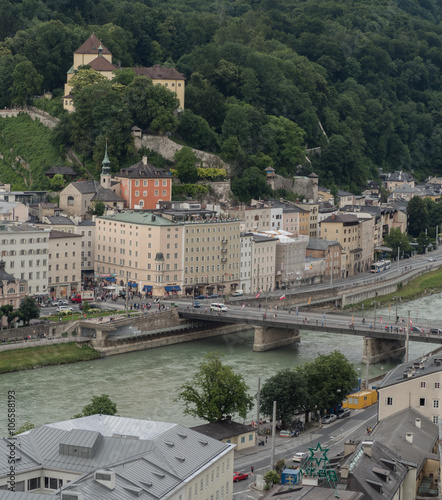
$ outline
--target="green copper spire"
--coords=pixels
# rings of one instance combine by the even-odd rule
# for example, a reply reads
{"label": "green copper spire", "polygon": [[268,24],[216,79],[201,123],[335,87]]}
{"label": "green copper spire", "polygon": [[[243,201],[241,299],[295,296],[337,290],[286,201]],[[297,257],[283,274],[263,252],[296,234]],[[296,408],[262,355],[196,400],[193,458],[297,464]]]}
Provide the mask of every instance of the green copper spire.
{"label": "green copper spire", "polygon": [[107,138],[106,140],[105,155],[103,160],[102,163],[102,175],[110,175],[110,161],[108,156],[107,147]]}

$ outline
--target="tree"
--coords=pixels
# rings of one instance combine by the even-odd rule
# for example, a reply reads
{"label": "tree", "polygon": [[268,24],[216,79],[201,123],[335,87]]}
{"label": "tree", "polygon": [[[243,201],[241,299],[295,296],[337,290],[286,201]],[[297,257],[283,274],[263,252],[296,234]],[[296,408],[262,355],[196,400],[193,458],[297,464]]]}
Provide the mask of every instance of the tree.
{"label": "tree", "polygon": [[42,83],[43,78],[37,71],[30,61],[24,61],[17,64],[12,74],[12,79],[13,81],[11,91],[12,103],[20,106],[25,104],[31,97],[40,91],[40,87]]}
{"label": "tree", "polygon": [[282,421],[284,426],[291,421],[296,412],[303,411],[306,409],[308,402],[307,384],[302,369],[285,369],[278,372],[273,376],[266,380],[261,390],[260,401],[260,410],[262,414],[269,416],[273,415],[273,401],[276,401],[276,405],[277,419]]}
{"label": "tree", "polygon": [[185,413],[211,422],[219,422],[228,415],[238,413],[241,418],[246,419],[247,411],[253,408],[253,399],[247,392],[249,388],[240,374],[236,374],[232,368],[222,363],[223,354],[213,352],[206,355],[201,363],[198,371],[190,381],[182,384],[178,399],[183,401],[185,406]]}
{"label": "tree", "polygon": [[104,214],[106,207],[103,201],[99,200],[95,202],[94,202],[92,206],[90,211],[92,215],[102,216]]}
{"label": "tree", "polygon": [[25,421],[23,425],[22,425],[15,431],[14,435],[18,435],[34,428],[35,428],[35,425],[29,421]]}
{"label": "tree", "polygon": [[74,94],[89,85],[103,82],[107,80],[107,78],[97,71],[89,67],[83,67],[77,70],[70,80],[69,84],[72,88],[73,95]]}
{"label": "tree", "polygon": [[19,311],[21,314],[21,319],[28,325],[31,319],[38,319],[40,316],[40,310],[34,298],[26,296],[22,301],[19,307]]}
{"label": "tree", "polygon": [[196,166],[197,160],[195,153],[189,147],[184,147],[175,153],[174,158],[176,163],[176,167],[177,175],[181,183],[195,184],[198,180],[198,171]]}
{"label": "tree", "polygon": [[64,188],[65,184],[65,180],[62,174],[55,174],[51,180],[50,181],[50,188],[51,190],[56,192],[60,191]]}
{"label": "tree", "polygon": [[411,249],[410,243],[406,234],[402,233],[400,228],[392,228],[389,233],[390,234],[384,236],[384,244],[392,248],[391,256],[395,257],[398,253],[398,249],[400,249],[400,253],[408,253]]}
{"label": "tree", "polygon": [[21,314],[19,310],[14,310],[12,305],[4,305],[0,307],[0,315],[2,316],[6,316],[7,318],[8,328],[10,327],[13,320],[21,317]]}
{"label": "tree", "polygon": [[328,355],[319,355],[313,362],[307,363],[302,367],[307,383],[309,398],[309,409],[317,408],[321,410],[335,407],[340,404],[345,396],[351,393],[355,386],[357,386],[357,374],[355,369],[342,353],[335,351]]}
{"label": "tree", "polygon": [[111,400],[109,396],[105,394],[100,395],[102,396],[93,396],[91,399],[91,403],[87,404],[82,410],[82,413],[76,415],[72,418],[79,418],[96,414],[111,415],[116,415],[117,411],[117,407],[115,403]]}
{"label": "tree", "polygon": [[278,484],[280,481],[280,476],[276,471],[272,470],[271,470],[264,474],[263,478],[266,483],[266,485]]}
{"label": "tree", "polygon": [[428,228],[428,218],[429,218],[427,206],[422,198],[415,195],[410,201],[407,206],[408,224],[408,232],[411,236],[418,237],[420,233],[424,230]]}
{"label": "tree", "polygon": [[257,199],[262,196],[270,194],[271,188],[267,182],[265,173],[258,168],[254,167],[246,169],[241,177],[235,177],[232,181],[232,190],[242,202],[247,202],[252,198]]}

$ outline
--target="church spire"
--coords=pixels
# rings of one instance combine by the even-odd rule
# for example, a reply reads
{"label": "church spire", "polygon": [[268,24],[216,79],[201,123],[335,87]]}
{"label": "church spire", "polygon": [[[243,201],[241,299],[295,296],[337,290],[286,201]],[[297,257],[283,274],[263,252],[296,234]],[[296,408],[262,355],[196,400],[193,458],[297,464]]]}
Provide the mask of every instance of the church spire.
{"label": "church spire", "polygon": [[106,138],[106,142],[105,153],[104,158],[102,162],[102,175],[110,175],[110,161],[108,156],[107,147],[107,140]]}

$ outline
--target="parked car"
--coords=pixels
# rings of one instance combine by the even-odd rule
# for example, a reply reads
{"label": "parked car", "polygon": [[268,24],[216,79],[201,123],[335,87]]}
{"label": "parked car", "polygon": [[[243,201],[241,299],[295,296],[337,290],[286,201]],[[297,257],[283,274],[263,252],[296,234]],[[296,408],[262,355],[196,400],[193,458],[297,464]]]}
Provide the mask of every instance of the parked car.
{"label": "parked car", "polygon": [[246,473],[234,472],[233,475],[233,481],[236,482],[243,480],[248,479],[248,474]]}
{"label": "parked car", "polygon": [[210,305],[210,309],[211,311],[226,312],[228,309],[226,305],[221,303],[211,303]]}
{"label": "parked car", "polygon": [[198,301],[194,301],[193,307],[196,308],[200,308],[200,303]]}
{"label": "parked car", "polygon": [[433,257],[431,257],[426,260],[429,262],[434,262],[436,259]]}
{"label": "parked car", "polygon": [[206,299],[207,298],[209,297],[207,296],[202,294],[202,295],[195,296],[195,299],[202,300]]}
{"label": "parked car", "polygon": [[346,417],[349,417],[351,413],[351,410],[348,408],[340,408],[336,413],[338,419],[342,419]]}
{"label": "parked car", "polygon": [[423,333],[423,332],[422,328],[416,327],[417,326],[412,326],[410,330],[411,332],[422,333]]}
{"label": "parked car", "polygon": [[286,430],[281,430],[280,433],[280,437],[289,437],[287,438],[293,437],[293,432]]}
{"label": "parked car", "polygon": [[243,290],[238,290],[232,293],[232,297],[243,296],[244,294]]}
{"label": "parked car", "polygon": [[215,299],[218,298],[218,294],[210,294],[212,295],[208,295],[208,298],[214,299],[215,297]]}
{"label": "parked car", "polygon": [[442,334],[442,329],[434,328],[433,328],[429,330],[429,333],[432,334],[438,334],[438,335]]}
{"label": "parked car", "polygon": [[334,414],[329,414],[322,417],[321,422],[324,424],[328,424],[333,422],[337,420],[337,416]]}
{"label": "parked car", "polygon": [[64,306],[58,306],[57,308],[57,312],[61,313],[62,312],[72,312],[72,307]]}
{"label": "parked car", "polygon": [[60,306],[67,305],[69,304],[67,300],[63,300],[59,299],[60,300],[55,300],[51,302],[51,305],[54,306]]}
{"label": "parked car", "polygon": [[296,452],[292,458],[293,461],[296,462],[303,462],[309,456],[309,452]]}

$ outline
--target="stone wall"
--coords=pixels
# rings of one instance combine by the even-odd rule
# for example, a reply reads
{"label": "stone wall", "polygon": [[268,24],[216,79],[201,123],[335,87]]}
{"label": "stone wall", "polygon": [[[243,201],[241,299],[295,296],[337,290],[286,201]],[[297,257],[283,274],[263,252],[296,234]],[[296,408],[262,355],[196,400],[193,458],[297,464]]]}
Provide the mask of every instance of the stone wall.
{"label": "stone wall", "polygon": [[35,107],[30,106],[22,109],[12,109],[0,110],[0,117],[17,117],[21,113],[27,113],[34,121],[38,120],[44,125],[49,128],[53,129],[59,123],[59,119],[54,117],[47,113]]}
{"label": "stone wall", "polygon": [[316,203],[319,199],[318,192],[318,179],[311,179],[307,177],[293,177],[292,179],[283,177],[276,174],[272,179],[273,189],[286,189],[301,196],[302,195],[307,201],[312,200]]}
{"label": "stone wall", "polygon": [[75,321],[66,321],[62,322],[50,322],[42,324],[26,326],[25,327],[6,329],[0,331],[0,340],[6,339],[7,340],[23,340],[30,336],[31,337],[37,337],[40,335],[44,335],[47,337],[57,337],[74,325]]}
{"label": "stone wall", "polygon": [[[166,136],[143,135],[141,138],[134,138],[135,145],[136,149],[140,149],[141,147],[145,147],[158,153],[165,158],[173,162],[174,158],[175,152],[183,148],[183,146],[176,143],[171,140]],[[230,169],[230,165],[221,160],[218,156],[199,150],[192,148],[198,159],[202,161],[203,167],[210,168],[224,168],[229,175]]]}

